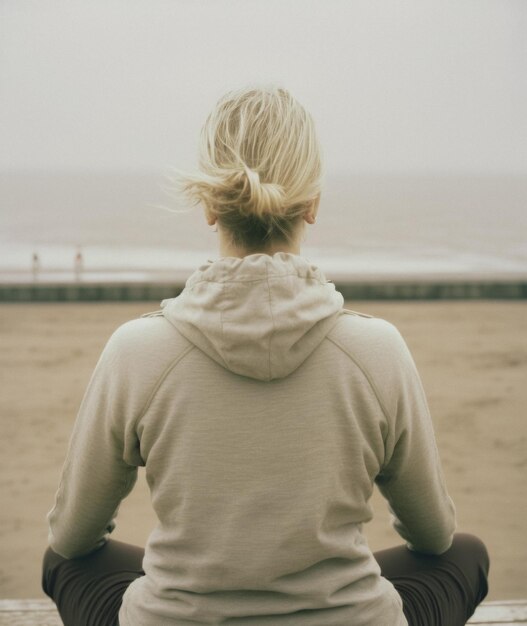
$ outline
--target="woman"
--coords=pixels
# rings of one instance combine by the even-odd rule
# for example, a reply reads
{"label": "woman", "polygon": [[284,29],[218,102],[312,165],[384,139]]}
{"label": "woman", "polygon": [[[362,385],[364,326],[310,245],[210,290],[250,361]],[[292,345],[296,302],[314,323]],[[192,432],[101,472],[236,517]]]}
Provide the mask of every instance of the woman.
{"label": "woman", "polygon": [[[482,542],[469,535],[454,535],[455,511],[445,486],[427,405],[413,360],[399,332],[386,321],[344,310],[342,296],[317,268],[298,254],[305,225],[315,223],[320,197],[321,157],[311,116],[284,88],[250,89],[230,93],[220,100],[203,127],[199,174],[183,177],[183,190],[203,204],[209,225],[217,227],[221,257],[194,271],[180,296],[162,302],[162,310],[124,324],[111,336],[92,376],[76,422],[55,505],[49,516],[49,547],[44,558],[43,587],[57,605],[66,626],[187,626],[200,624],[302,626],[454,626],[465,623],[487,591],[488,556]],[[138,467],[144,465],[158,522],[144,550],[109,539],[120,501],[133,489]],[[372,555],[361,526],[372,518],[369,500],[376,483],[394,511],[393,523],[406,545]]]}

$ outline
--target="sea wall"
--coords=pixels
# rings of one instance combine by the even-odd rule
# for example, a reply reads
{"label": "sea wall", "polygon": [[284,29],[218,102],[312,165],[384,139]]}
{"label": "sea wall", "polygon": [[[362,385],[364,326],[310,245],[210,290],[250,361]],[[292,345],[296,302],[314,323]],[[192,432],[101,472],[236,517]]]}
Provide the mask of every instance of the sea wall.
{"label": "sea wall", "polygon": [[[498,282],[486,281],[446,282],[422,281],[364,282],[335,282],[335,286],[343,295],[346,300],[449,300],[500,299],[511,300],[527,298],[527,280],[523,281]],[[183,284],[162,283],[37,283],[35,284],[0,284],[0,302],[78,302],[159,301],[177,296],[183,288]]]}

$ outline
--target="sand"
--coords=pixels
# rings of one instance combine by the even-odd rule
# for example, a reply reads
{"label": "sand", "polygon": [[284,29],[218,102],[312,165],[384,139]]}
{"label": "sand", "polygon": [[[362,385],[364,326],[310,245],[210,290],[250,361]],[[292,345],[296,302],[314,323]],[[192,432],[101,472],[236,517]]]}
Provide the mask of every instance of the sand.
{"label": "sand", "polygon": [[[413,354],[429,400],[449,489],[457,506],[459,530],[477,534],[488,544],[492,562],[489,600],[527,597],[527,484],[527,433],[525,411],[527,404],[527,302],[418,302],[392,303],[368,302],[347,303],[349,307],[388,319],[399,327]],[[67,304],[0,305],[1,384],[0,413],[2,436],[0,443],[3,462],[1,478],[2,505],[0,509],[0,597],[40,597],[40,562],[46,543],[46,512],[51,508],[71,428],[85,388],[96,361],[109,335],[119,324],[158,307],[158,303],[120,304]],[[142,473],[132,495],[122,503],[114,538],[143,545],[155,521]],[[374,500],[376,519],[365,528],[371,548],[375,550],[402,542],[388,524],[387,509],[377,493]]]}

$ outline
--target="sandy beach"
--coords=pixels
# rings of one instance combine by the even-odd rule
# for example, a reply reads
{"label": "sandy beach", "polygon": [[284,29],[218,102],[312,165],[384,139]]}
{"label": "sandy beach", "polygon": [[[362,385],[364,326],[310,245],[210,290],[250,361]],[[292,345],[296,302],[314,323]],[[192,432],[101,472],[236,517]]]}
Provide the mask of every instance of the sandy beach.
{"label": "sandy beach", "polygon": [[[527,429],[524,410],[527,405],[527,303],[518,301],[479,301],[475,302],[355,302],[346,306],[389,320],[400,329],[414,356],[428,397],[449,489],[458,509],[458,530],[477,534],[487,543],[491,556],[490,600],[527,597],[527,540]],[[46,543],[46,512],[51,508],[72,425],[90,375],[107,339],[119,324],[160,307],[155,303],[26,304],[0,305],[1,412],[3,469],[1,477],[2,506],[0,510],[0,598],[40,597],[40,562]],[[142,473],[132,495],[122,503],[114,538],[143,545],[155,522]],[[387,509],[377,493],[374,502],[376,517],[366,528],[369,543],[373,551],[402,542],[389,525]]]}

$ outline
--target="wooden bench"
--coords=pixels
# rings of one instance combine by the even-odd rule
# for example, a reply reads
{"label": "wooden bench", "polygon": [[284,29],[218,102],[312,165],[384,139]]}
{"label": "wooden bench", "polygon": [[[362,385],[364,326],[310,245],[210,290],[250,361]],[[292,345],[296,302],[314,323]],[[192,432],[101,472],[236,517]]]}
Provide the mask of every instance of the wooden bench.
{"label": "wooden bench", "polygon": [[477,609],[473,617],[469,620],[468,624],[492,624],[495,626],[505,626],[508,624],[527,625],[527,599],[522,600],[500,601],[482,603]]}
{"label": "wooden bench", "polygon": [[[0,601],[0,626],[63,626],[54,605],[51,601],[43,599],[13,600],[5,599]],[[520,626],[527,626],[527,600],[488,602],[482,604],[467,624],[473,625],[484,624],[498,626],[509,626],[513,624]]]}
{"label": "wooden bench", "polygon": [[46,599],[30,599],[18,600],[4,599],[0,601],[0,626],[63,626],[62,622],[53,603]]}

